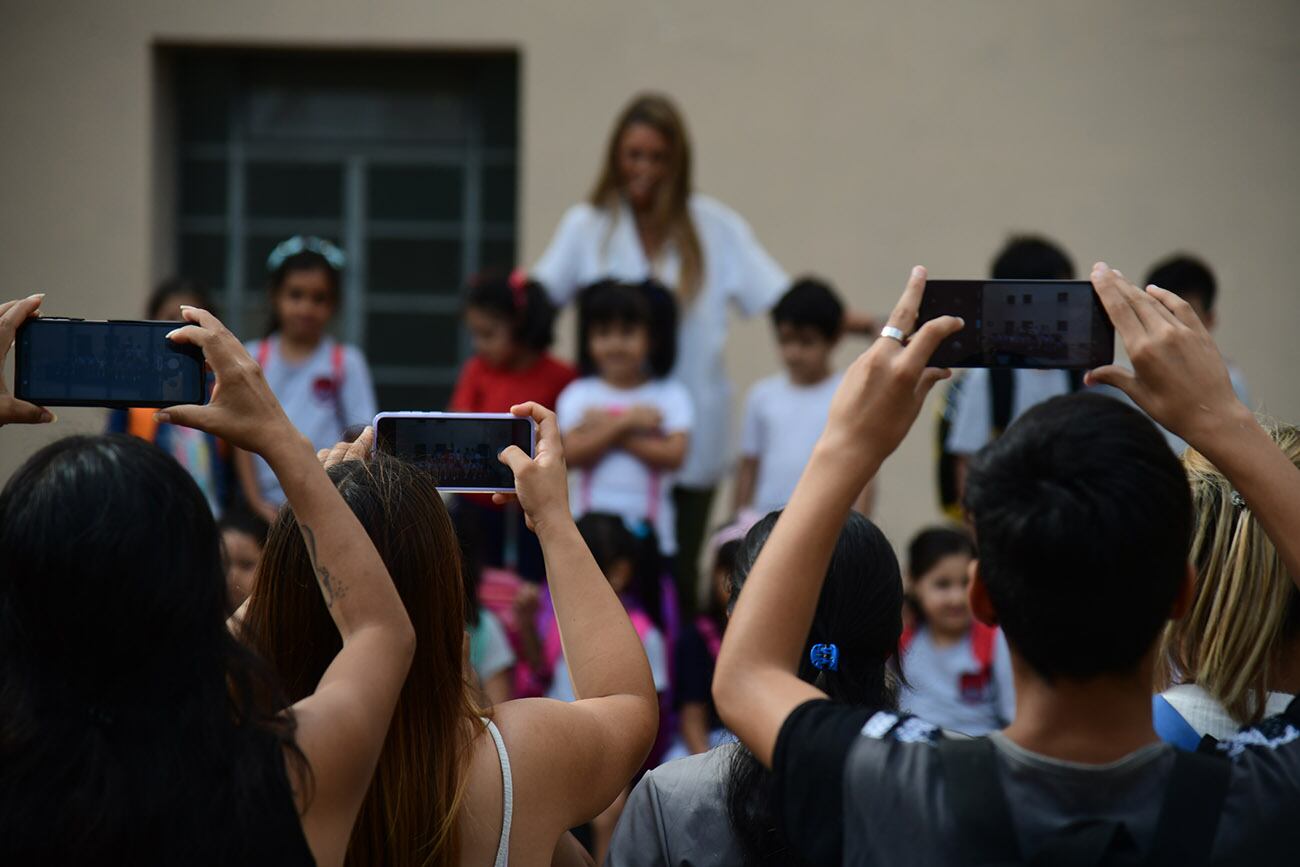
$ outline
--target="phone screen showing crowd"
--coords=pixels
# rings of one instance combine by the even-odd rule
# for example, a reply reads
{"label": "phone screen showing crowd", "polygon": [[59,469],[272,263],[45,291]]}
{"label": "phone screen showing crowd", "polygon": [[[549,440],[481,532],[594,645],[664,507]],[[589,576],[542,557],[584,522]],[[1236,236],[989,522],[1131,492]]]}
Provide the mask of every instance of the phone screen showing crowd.
{"label": "phone screen showing crowd", "polygon": [[203,402],[205,384],[202,355],[195,347],[171,343],[165,336],[181,324],[161,322],[92,322],[38,318],[20,328],[16,363],[18,396],[40,404],[69,405],[165,406]]}
{"label": "phone screen showing crowd", "polygon": [[531,425],[527,419],[450,417],[446,418],[388,417],[379,420],[376,433],[380,450],[417,463],[431,473],[439,487],[450,490],[471,489],[514,490],[514,478],[510,468],[498,460],[498,454],[511,445],[518,445],[526,454],[531,453],[532,441]]}

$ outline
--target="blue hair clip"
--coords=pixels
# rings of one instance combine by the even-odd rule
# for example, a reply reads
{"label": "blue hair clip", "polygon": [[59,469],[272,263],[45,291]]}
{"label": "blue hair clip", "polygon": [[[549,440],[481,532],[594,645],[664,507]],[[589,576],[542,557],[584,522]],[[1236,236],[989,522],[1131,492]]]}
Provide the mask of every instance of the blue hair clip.
{"label": "blue hair clip", "polygon": [[323,257],[333,270],[340,271],[345,267],[346,258],[342,250],[332,243],[319,237],[295,235],[276,246],[267,259],[267,270],[273,272],[279,268],[287,258],[303,252],[313,252]]}
{"label": "blue hair clip", "polygon": [[639,540],[644,540],[649,537],[651,530],[651,525],[648,521],[642,520],[630,520],[624,517],[623,522],[625,527],[630,534]]}
{"label": "blue hair clip", "polygon": [[839,650],[836,644],[830,643],[820,643],[812,646],[810,653],[810,661],[815,668],[822,670],[838,671],[839,663]]}

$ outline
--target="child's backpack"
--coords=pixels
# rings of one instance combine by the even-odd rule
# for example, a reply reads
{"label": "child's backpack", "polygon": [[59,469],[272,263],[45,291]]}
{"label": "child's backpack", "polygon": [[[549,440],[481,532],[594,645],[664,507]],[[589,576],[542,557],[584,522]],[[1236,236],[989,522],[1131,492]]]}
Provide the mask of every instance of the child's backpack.
{"label": "child's backpack", "polygon": [[1166,785],[1164,801],[1157,822],[1155,841],[1147,858],[1139,857],[1133,850],[1132,839],[1123,822],[1082,818],[1052,835],[1034,851],[1026,854],[1021,849],[997,765],[994,745],[988,738],[956,739],[943,738],[937,745],[943,762],[944,796],[953,818],[953,851],[963,853],[960,863],[990,867],[1065,865],[1069,867],[1192,867],[1209,863],[1229,780],[1230,762],[1222,756],[1176,751],[1173,771]]}

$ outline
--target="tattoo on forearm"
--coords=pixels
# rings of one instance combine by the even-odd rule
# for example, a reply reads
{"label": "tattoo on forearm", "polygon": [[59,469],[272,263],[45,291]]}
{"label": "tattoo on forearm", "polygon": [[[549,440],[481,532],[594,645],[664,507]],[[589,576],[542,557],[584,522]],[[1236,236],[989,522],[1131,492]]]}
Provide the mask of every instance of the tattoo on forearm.
{"label": "tattoo on forearm", "polygon": [[321,588],[327,607],[332,607],[335,599],[344,597],[346,590],[345,585],[331,574],[329,570],[318,562],[315,536],[310,527],[304,524],[300,524],[301,529],[308,549],[309,557]]}

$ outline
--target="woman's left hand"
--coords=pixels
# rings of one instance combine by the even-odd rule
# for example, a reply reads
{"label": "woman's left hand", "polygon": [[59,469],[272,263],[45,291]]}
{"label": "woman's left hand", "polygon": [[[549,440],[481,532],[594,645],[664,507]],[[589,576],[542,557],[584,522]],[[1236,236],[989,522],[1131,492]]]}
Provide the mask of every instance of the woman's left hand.
{"label": "woman's left hand", "polygon": [[[36,316],[44,294],[35,294],[26,298],[13,300],[0,304],[0,370],[2,370],[8,353],[14,342],[17,329],[29,318]],[[0,375],[0,426],[13,423],[24,424],[35,424],[53,422],[56,418],[51,411],[31,403],[14,398]]]}

